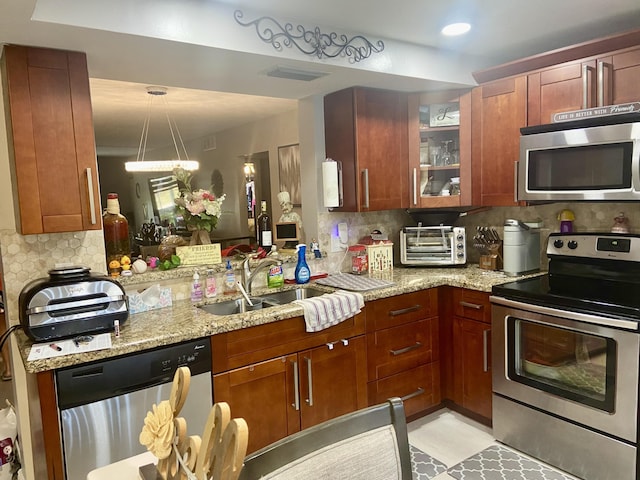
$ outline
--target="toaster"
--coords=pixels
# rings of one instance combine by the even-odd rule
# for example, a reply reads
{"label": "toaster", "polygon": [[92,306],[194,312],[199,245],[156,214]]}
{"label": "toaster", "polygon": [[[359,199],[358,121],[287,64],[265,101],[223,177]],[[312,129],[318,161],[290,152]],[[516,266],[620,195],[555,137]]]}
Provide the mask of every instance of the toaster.
{"label": "toaster", "polygon": [[423,226],[419,225],[415,227],[404,227],[400,233],[400,255],[402,264],[410,266],[454,266],[466,264],[466,236],[464,227],[441,226]]}
{"label": "toaster", "polygon": [[129,315],[125,292],[121,285],[107,276],[91,274],[89,268],[83,267],[66,267],[68,268],[49,270],[49,278],[42,278],[29,282],[22,290],[19,296],[20,321],[27,336],[36,342],[46,341],[114,330],[116,320],[121,324],[125,322]]}

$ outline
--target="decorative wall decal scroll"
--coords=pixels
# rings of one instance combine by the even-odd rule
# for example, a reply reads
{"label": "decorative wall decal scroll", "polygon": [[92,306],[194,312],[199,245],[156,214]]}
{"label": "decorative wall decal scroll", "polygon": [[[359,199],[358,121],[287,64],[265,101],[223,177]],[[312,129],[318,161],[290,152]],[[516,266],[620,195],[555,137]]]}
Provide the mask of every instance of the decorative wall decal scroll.
{"label": "decorative wall decal scroll", "polygon": [[256,32],[261,40],[272,45],[278,51],[282,51],[283,47],[295,47],[304,54],[315,55],[320,59],[324,57],[333,58],[340,56],[347,57],[350,63],[355,63],[365,59],[375,53],[381,53],[384,49],[384,43],[380,40],[373,43],[363,36],[357,35],[350,38],[346,35],[333,32],[323,34],[318,26],[311,30],[307,30],[304,26],[287,23],[283,25],[273,18],[265,16],[246,23],[242,21],[244,15],[241,10],[234,11],[234,17],[238,24],[248,27],[255,26]]}

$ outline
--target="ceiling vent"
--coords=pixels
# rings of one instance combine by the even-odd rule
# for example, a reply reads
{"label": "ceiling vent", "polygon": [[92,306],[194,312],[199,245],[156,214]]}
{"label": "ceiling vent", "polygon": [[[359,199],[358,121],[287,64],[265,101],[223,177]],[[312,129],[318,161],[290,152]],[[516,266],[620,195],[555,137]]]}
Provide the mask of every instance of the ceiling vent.
{"label": "ceiling vent", "polygon": [[266,76],[302,81],[311,81],[324,76],[328,75],[328,73],[321,72],[300,70],[287,67],[280,66],[276,66],[276,67],[266,72]]}

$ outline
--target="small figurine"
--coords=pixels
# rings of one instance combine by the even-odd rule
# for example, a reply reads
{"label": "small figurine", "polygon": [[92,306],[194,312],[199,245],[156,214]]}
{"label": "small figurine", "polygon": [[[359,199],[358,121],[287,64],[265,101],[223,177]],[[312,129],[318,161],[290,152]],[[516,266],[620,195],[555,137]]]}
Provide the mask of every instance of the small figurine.
{"label": "small figurine", "polygon": [[157,268],[159,261],[159,257],[152,256],[148,256],[150,257],[147,257],[147,263],[149,267],[149,268],[153,269]]}
{"label": "small figurine", "polygon": [[611,233],[621,233],[625,234],[630,233],[629,220],[622,211],[614,218],[614,223],[611,229]]}
{"label": "small figurine", "polygon": [[315,238],[313,239],[312,240],[310,246],[312,251],[313,251],[315,258],[322,258],[321,252],[319,247],[319,243],[317,242]]}
{"label": "small figurine", "polygon": [[110,261],[108,265],[109,272],[112,277],[116,277],[120,275],[121,267],[121,265],[119,261],[114,259],[115,260]]}

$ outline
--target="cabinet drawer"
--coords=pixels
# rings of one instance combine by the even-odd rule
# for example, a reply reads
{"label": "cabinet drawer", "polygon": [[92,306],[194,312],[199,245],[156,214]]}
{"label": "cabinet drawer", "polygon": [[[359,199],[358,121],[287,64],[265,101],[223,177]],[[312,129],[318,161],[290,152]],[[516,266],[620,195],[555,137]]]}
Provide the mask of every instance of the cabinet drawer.
{"label": "cabinet drawer", "polygon": [[409,416],[423,411],[433,406],[438,405],[441,401],[439,371],[439,362],[433,362],[386,378],[368,383],[368,390],[369,404],[374,405],[383,402],[392,397],[402,397],[404,402],[405,414]]}
{"label": "cabinet drawer", "polygon": [[491,323],[491,311],[489,297],[489,293],[472,290],[458,288],[453,290],[454,311],[455,315],[461,317],[475,320],[487,323]]}
{"label": "cabinet drawer", "polygon": [[367,304],[367,332],[371,332],[407,323],[437,315],[438,311],[437,294],[437,289],[424,290],[373,301]]}
{"label": "cabinet drawer", "polygon": [[365,327],[365,308],[361,313],[338,324],[318,332],[308,333],[305,329],[305,322],[303,317],[296,317],[215,335],[211,337],[213,364],[213,372],[218,373],[295,352],[363,334]]}
{"label": "cabinet drawer", "polygon": [[368,368],[369,380],[377,380],[423,364],[430,363],[438,359],[438,318],[434,318],[421,320],[413,323],[401,325],[367,334]]}

